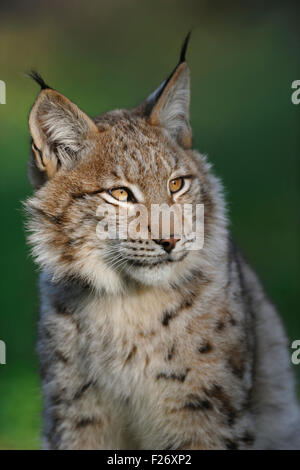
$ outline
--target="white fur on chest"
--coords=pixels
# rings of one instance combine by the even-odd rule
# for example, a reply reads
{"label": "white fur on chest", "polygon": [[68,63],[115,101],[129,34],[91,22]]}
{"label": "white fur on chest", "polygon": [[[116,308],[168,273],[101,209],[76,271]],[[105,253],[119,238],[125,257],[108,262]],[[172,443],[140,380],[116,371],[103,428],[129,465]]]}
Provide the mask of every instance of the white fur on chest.
{"label": "white fur on chest", "polygon": [[164,351],[169,347],[169,329],[164,328],[162,324],[162,314],[167,309],[172,309],[178,301],[175,296],[171,299],[169,293],[161,290],[153,290],[145,292],[139,292],[126,296],[109,296],[92,300],[75,313],[80,322],[82,333],[80,340],[80,347],[84,354],[89,374],[101,387],[112,393],[125,397],[137,390],[140,386],[144,389],[146,383],[155,375],[155,371],[160,369]]}

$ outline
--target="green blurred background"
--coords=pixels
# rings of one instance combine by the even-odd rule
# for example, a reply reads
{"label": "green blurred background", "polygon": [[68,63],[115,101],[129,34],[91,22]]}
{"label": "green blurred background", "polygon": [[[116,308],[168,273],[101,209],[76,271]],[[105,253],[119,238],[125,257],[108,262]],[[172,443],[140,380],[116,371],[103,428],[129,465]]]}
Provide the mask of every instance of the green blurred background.
{"label": "green blurred background", "polygon": [[[92,116],[116,107],[133,107],[157,86],[169,73],[175,65],[182,40],[191,27],[193,31],[188,57],[192,73],[192,93],[191,114],[195,147],[208,154],[217,174],[224,180],[234,235],[263,280],[265,288],[280,310],[291,341],[300,338],[299,291],[299,158],[300,139],[299,124],[300,108],[291,103],[291,82],[300,78],[299,8],[296,2],[235,2],[158,0],[52,1],[2,1],[0,5],[0,78],[7,84],[7,105],[0,105],[1,243],[0,338],[7,343],[7,365],[0,365],[0,449],[28,449],[40,447],[41,401],[35,345],[38,309],[37,272],[25,243],[24,218],[21,203],[31,192],[26,173],[29,139],[27,120],[29,110],[38,92],[37,86],[23,74],[31,68],[36,68],[52,86],[66,95]],[[295,368],[299,383],[300,369]]]}

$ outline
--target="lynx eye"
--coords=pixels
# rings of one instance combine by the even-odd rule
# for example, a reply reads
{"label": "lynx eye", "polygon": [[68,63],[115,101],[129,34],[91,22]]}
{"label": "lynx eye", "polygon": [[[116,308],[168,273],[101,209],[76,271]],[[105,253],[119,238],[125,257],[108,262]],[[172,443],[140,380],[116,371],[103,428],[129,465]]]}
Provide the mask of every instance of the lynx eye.
{"label": "lynx eye", "polygon": [[131,194],[127,189],[123,188],[118,188],[110,190],[110,194],[116,199],[119,201],[124,202],[131,200],[132,200],[132,198]]}
{"label": "lynx eye", "polygon": [[183,187],[184,183],[184,179],[181,177],[174,179],[169,182],[169,186],[170,190],[171,193],[175,193],[179,191]]}

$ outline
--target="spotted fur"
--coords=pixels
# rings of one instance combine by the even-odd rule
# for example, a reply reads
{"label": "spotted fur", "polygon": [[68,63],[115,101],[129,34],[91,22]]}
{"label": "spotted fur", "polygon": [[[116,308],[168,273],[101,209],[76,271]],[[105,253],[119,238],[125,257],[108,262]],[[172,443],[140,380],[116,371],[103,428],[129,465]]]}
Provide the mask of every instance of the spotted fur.
{"label": "spotted fur", "polygon": [[[50,87],[43,86],[30,114],[29,126],[33,142],[29,171],[36,192],[27,202],[29,237],[35,259],[41,268],[41,310],[38,345],[44,400],[43,448],[50,449],[270,449],[300,448],[299,413],[289,361],[286,338],[276,311],[265,295],[257,278],[230,238],[221,182],[214,176],[206,157],[191,149],[191,130],[188,117],[189,101],[189,70],[182,53],[180,62],[166,82],[136,109],[109,112],[92,120],[73,103]],[[107,191],[116,186],[127,186],[149,209],[151,204],[174,202],[167,189],[167,181],[176,173],[189,175],[192,181],[189,190],[177,199],[178,203],[203,203],[205,207],[205,240],[203,250],[189,251],[184,243],[179,242],[170,254],[152,240],[99,240],[96,233],[98,207],[107,202]]]}

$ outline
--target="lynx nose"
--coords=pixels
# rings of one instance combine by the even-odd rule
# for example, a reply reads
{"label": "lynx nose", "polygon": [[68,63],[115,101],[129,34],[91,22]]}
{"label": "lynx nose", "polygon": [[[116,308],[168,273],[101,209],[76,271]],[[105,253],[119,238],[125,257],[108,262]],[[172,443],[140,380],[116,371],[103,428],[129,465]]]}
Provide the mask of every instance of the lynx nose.
{"label": "lynx nose", "polygon": [[169,253],[174,249],[176,244],[180,239],[174,238],[175,237],[167,239],[154,240],[156,243],[161,245],[167,253]]}

